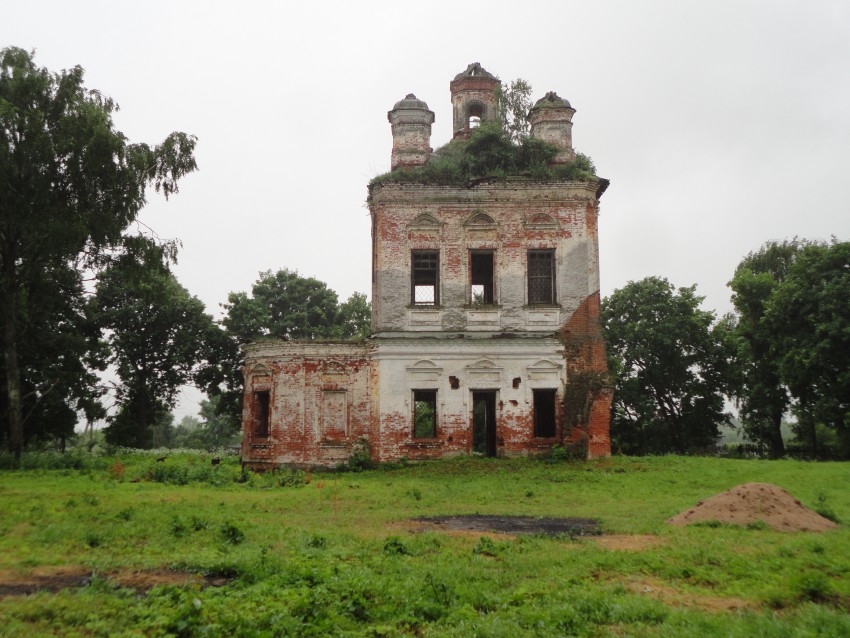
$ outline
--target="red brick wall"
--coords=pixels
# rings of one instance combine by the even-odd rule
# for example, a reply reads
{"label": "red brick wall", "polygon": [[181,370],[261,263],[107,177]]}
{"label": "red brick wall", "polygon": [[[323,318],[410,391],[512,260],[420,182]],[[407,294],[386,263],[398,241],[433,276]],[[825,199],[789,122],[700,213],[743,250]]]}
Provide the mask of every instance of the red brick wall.
{"label": "red brick wall", "polygon": [[[354,344],[293,343],[281,341],[246,347],[245,387],[243,418],[243,461],[254,467],[275,466],[282,464],[309,465],[332,465],[346,460],[357,441],[371,438],[370,372],[371,363],[365,346]],[[345,431],[332,430],[323,432],[323,404],[324,392],[345,392]],[[258,389],[268,389],[271,395],[268,437],[257,436],[253,430],[255,405],[254,392]]]}
{"label": "red brick wall", "polygon": [[562,326],[560,333],[565,346],[565,357],[567,364],[567,381],[592,378],[596,382],[592,388],[588,389],[586,396],[590,406],[585,421],[564,424],[566,438],[565,442],[575,444],[586,441],[588,458],[606,457],[611,455],[610,426],[610,413],[612,398],[612,390],[607,380],[608,370],[604,343],[600,321],[600,296],[598,292],[588,296],[568,321]]}

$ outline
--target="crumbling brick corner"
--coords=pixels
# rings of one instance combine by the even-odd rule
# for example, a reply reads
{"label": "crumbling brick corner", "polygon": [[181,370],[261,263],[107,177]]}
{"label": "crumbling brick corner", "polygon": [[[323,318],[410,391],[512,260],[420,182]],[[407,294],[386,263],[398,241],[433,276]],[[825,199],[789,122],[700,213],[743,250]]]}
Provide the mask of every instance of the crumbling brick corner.
{"label": "crumbling brick corner", "polygon": [[560,330],[559,335],[563,343],[567,372],[567,385],[564,398],[563,421],[564,445],[575,448],[586,447],[586,455],[588,459],[607,457],[611,455],[610,416],[613,394],[607,363],[603,336],[600,321],[600,296],[598,291],[587,297]]}

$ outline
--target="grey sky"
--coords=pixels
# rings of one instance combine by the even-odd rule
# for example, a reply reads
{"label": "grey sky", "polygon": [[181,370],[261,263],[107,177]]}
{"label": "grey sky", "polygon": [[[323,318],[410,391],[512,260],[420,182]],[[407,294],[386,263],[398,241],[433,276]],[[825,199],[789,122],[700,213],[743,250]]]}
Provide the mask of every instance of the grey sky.
{"label": "grey sky", "polygon": [[86,69],[86,85],[113,96],[121,106],[116,125],[133,141],[158,142],[174,129],[197,134],[199,172],[182,181],[180,195],[166,203],[154,197],[140,219],[163,237],[183,241],[176,273],[181,282],[216,314],[230,291],[248,290],[260,271],[286,267],[323,280],[345,300],[354,290],[370,293],[370,227],[365,202],[368,179],[389,169],[391,135],[385,112],[411,91],[437,114],[431,142],[435,148],[449,140],[451,117],[448,82],[474,60],[505,81],[523,77],[533,85],[535,99],[552,89],[575,106],[573,137],[576,149],[590,156],[611,185],[601,201],[600,234],[602,295],[648,274],[664,276],[677,286],[696,284],[707,308],[723,313],[730,309],[728,281],[741,257],[767,240],[797,237],[850,240],[850,8],[847,0],[783,1],[682,0],[567,2],[414,3],[390,2],[123,2],[7,0],[0,26],[0,45],[36,49],[36,63],[54,70],[79,64]]}

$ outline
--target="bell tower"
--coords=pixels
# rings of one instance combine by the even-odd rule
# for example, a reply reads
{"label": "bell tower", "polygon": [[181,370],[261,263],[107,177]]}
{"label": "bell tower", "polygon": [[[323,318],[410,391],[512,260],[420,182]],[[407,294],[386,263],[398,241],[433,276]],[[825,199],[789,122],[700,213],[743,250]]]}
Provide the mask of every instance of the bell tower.
{"label": "bell tower", "polygon": [[450,83],[451,98],[453,107],[453,138],[469,137],[471,130],[482,123],[498,121],[498,112],[496,102],[496,90],[500,84],[500,80],[488,72],[476,61],[469,65],[466,70],[456,76]]}

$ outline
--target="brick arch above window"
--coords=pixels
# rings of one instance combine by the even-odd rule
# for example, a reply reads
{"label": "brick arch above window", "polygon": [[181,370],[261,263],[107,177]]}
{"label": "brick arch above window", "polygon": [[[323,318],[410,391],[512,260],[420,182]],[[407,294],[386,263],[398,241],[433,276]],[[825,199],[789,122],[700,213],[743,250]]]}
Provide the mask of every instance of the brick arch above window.
{"label": "brick arch above window", "polygon": [[557,220],[547,213],[537,213],[531,215],[526,219],[525,224],[526,228],[533,230],[557,230],[560,226]]}
{"label": "brick arch above window", "polygon": [[428,213],[421,213],[409,223],[408,228],[413,230],[428,229],[440,229],[443,224],[438,218]]}
{"label": "brick arch above window", "polygon": [[409,380],[414,383],[435,382],[439,379],[444,369],[436,365],[433,361],[427,360],[420,360],[412,365],[407,367],[407,371]]}
{"label": "brick arch above window", "polygon": [[497,225],[496,221],[491,216],[486,213],[478,211],[474,213],[464,221],[464,226],[473,229],[495,229]]}

